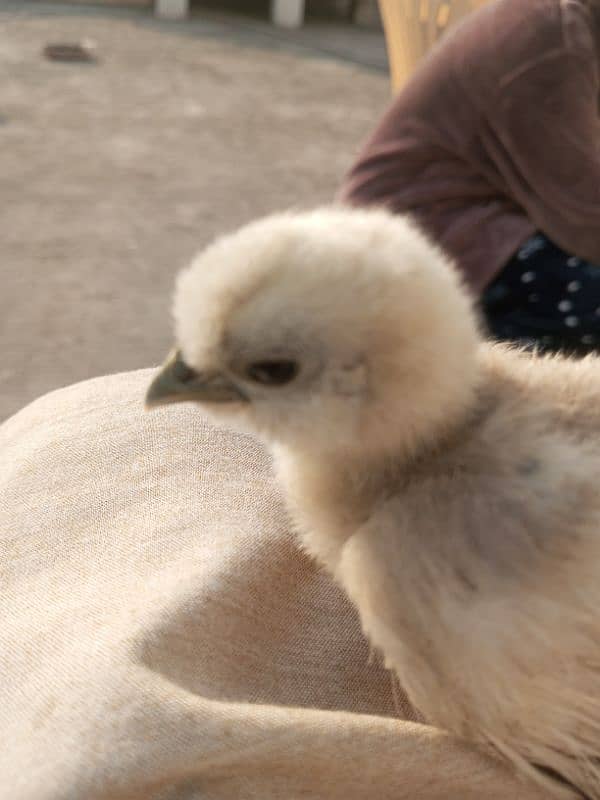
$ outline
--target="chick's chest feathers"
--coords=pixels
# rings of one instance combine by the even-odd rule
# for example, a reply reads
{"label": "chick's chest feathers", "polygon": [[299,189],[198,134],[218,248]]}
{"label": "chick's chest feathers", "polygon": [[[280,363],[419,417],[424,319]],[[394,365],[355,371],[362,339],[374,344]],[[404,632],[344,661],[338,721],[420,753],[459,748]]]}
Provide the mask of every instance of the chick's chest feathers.
{"label": "chick's chest feathers", "polygon": [[415,706],[431,721],[457,733],[490,744],[524,768],[529,763],[553,766],[592,796],[600,798],[600,782],[596,767],[579,766],[600,753],[600,490],[600,363],[593,358],[579,363],[553,359],[533,359],[498,347],[481,351],[483,381],[479,397],[480,411],[454,428],[454,434],[403,463],[361,463],[360,458],[335,463],[326,459],[283,459],[284,484],[306,548],[329,568],[357,606],[366,633],[398,673]]}
{"label": "chick's chest feathers", "polygon": [[[446,559],[451,538],[473,538],[467,553],[475,552],[499,575],[507,576],[520,569],[526,553],[514,560],[508,550],[515,541],[529,552],[532,542],[560,547],[572,544],[573,536],[543,536],[542,531],[572,529],[587,519],[594,519],[597,508],[596,476],[600,465],[600,359],[583,362],[535,358],[497,346],[483,347],[480,356],[483,379],[471,407],[444,428],[437,428],[416,452],[372,456],[366,443],[359,442],[341,452],[276,450],[277,469],[295,517],[312,553],[334,572],[344,544],[348,539],[386,513],[393,522],[399,513],[396,538],[405,545],[414,538],[420,548],[422,526],[433,529],[422,552],[426,560]],[[500,533],[527,525],[521,536]],[[418,533],[406,533],[400,524],[410,516],[409,527]],[[402,408],[397,409],[398,428],[402,426]],[[329,550],[334,562],[323,554]]]}

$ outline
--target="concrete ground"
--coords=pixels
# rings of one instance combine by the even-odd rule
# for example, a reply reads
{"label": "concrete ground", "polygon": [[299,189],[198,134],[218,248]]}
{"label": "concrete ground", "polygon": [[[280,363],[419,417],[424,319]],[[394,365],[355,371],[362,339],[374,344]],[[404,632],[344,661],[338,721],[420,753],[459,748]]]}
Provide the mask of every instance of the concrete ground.
{"label": "concrete ground", "polygon": [[[49,390],[93,376],[157,364],[170,346],[169,300],[175,272],[214,235],[268,212],[294,206],[307,207],[330,200],[359,145],[390,98],[379,34],[318,29],[280,36],[261,24],[212,14],[197,14],[191,23],[159,23],[146,11],[0,1],[0,182],[3,202],[0,217],[0,420]],[[96,41],[100,60],[96,66],[47,62],[40,53],[46,43],[89,37]]]}

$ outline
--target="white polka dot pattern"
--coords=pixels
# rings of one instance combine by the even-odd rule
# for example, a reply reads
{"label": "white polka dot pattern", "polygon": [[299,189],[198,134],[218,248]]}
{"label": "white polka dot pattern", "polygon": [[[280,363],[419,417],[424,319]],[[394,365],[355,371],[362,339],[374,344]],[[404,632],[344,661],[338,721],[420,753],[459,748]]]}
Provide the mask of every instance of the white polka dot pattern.
{"label": "white polka dot pattern", "polygon": [[600,264],[594,265],[579,257],[567,253],[539,232],[527,241],[506,265],[504,269],[483,293],[482,306],[490,331],[494,338],[505,341],[516,341],[526,348],[544,351],[562,351],[569,354],[580,355],[596,350],[600,353]]}

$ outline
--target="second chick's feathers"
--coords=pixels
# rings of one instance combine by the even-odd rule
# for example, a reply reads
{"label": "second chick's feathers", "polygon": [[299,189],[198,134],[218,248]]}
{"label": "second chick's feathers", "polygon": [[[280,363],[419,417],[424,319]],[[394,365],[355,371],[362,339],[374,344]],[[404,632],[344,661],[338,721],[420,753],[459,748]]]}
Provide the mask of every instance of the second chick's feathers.
{"label": "second chick's feathers", "polygon": [[280,215],[253,224],[207,248],[179,279],[174,308],[179,353],[150,390],[149,403],[195,399],[214,419],[259,433],[274,453],[277,472],[305,547],[330,570],[357,606],[365,632],[381,650],[426,720],[495,750],[531,778],[546,785],[550,796],[600,798],[600,569],[600,361],[591,357],[579,362],[533,355],[483,341],[472,303],[451,263],[409,222],[380,211],[323,209],[308,213]]}

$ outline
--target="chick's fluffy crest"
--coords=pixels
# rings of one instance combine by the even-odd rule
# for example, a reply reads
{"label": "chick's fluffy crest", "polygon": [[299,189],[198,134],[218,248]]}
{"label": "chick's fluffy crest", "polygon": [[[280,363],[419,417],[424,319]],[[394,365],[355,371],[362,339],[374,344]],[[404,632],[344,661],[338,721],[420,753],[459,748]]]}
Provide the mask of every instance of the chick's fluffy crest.
{"label": "chick's fluffy crest", "polygon": [[[410,221],[379,210],[324,208],[309,212],[278,214],[251,224],[212,243],[178,279],[174,307],[176,336],[186,362],[193,368],[235,372],[236,364],[289,352],[297,356],[314,378],[275,395],[254,394],[252,408],[236,410],[247,425],[268,440],[316,436],[321,442],[350,442],[359,436],[363,446],[409,446],[411,442],[462,407],[474,382],[478,333],[471,302],[453,266]],[[211,409],[228,414],[231,409]]]}

